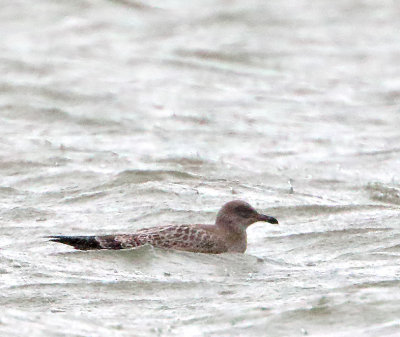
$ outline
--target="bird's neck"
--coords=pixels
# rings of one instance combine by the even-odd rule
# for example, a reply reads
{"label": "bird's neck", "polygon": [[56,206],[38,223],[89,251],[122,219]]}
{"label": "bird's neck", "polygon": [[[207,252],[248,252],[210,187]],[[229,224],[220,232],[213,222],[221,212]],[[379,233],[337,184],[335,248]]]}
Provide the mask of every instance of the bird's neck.
{"label": "bird's neck", "polygon": [[244,253],[247,247],[247,236],[246,229],[243,229],[243,227],[235,225],[230,225],[224,224],[221,226],[219,226],[221,231],[223,232],[223,236],[225,237],[225,240],[229,242],[229,251],[231,252]]}
{"label": "bird's neck", "polygon": [[247,236],[246,233],[246,229],[245,227],[233,222],[229,221],[222,221],[218,222],[218,220],[215,225],[219,230],[219,231],[224,232],[224,235],[232,240],[246,240]]}

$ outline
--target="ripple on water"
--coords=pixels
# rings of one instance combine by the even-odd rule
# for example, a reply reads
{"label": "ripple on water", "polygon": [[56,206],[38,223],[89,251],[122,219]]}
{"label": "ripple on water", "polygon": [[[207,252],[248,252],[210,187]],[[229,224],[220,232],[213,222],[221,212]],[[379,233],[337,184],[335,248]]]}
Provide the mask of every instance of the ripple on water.
{"label": "ripple on water", "polygon": [[112,186],[118,186],[126,184],[138,184],[151,181],[162,181],[166,180],[171,181],[192,180],[196,180],[200,178],[199,176],[191,174],[186,172],[174,170],[125,170],[117,175],[114,180],[109,184]]}
{"label": "ripple on water", "polygon": [[14,207],[14,208],[6,210],[1,211],[0,214],[2,218],[8,221],[14,221],[18,222],[26,220],[35,220],[44,218],[48,215],[51,214],[47,211],[46,211],[31,207],[23,208],[25,207]]}
{"label": "ripple on water", "polygon": [[400,205],[400,189],[396,186],[389,186],[389,185],[378,182],[372,182],[372,183],[367,184],[366,189],[369,194],[371,199],[373,200],[391,204]]}
{"label": "ripple on water", "polygon": [[273,207],[269,208],[278,214],[290,215],[290,217],[297,216],[301,217],[316,216],[320,216],[323,214],[330,214],[351,212],[358,211],[388,208],[384,205],[376,205],[354,204],[343,204],[339,205],[331,204],[326,205],[314,204],[307,204],[305,205],[283,206]]}

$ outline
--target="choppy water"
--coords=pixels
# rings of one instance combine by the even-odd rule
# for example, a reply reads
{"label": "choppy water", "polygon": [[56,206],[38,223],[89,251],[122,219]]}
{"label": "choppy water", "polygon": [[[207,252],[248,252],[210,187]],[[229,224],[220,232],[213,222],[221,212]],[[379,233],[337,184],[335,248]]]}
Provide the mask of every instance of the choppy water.
{"label": "choppy water", "polygon": [[[400,4],[394,0],[211,1],[34,1],[1,1],[0,22],[0,200],[0,336],[312,336],[400,336],[400,172]],[[258,223],[248,229],[249,242],[246,254],[226,254],[214,256],[145,248],[129,251],[76,252],[41,238],[46,235],[130,232],[142,227],[168,223],[212,222],[219,207],[231,199],[243,199],[280,220],[280,227]]]}

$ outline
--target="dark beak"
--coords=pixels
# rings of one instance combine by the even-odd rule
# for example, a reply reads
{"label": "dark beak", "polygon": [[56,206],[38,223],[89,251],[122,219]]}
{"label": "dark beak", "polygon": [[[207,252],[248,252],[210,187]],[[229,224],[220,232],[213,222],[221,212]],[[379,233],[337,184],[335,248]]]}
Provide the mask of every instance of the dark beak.
{"label": "dark beak", "polygon": [[278,220],[275,218],[271,216],[260,214],[258,214],[258,218],[257,216],[258,221],[263,221],[273,224],[278,224]]}

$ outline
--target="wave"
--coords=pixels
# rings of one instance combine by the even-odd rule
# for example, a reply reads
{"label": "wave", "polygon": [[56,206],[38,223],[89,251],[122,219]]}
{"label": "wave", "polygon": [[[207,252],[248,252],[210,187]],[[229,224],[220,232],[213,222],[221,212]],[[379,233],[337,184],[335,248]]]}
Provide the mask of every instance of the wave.
{"label": "wave", "polygon": [[366,189],[369,194],[371,199],[373,200],[391,204],[400,205],[400,190],[399,188],[378,182],[370,182],[366,187]]}

